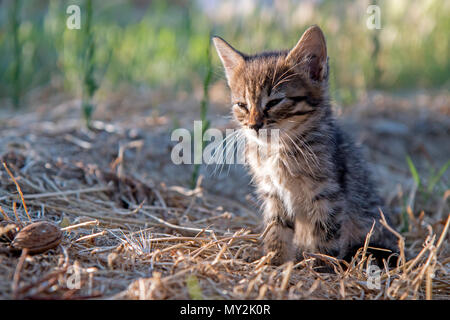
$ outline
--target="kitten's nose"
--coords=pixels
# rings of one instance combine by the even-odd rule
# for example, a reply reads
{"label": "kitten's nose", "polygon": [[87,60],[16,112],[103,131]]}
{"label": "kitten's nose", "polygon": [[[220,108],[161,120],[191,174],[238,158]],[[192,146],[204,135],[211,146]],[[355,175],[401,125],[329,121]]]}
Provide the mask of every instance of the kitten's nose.
{"label": "kitten's nose", "polygon": [[263,124],[262,122],[258,122],[254,124],[251,124],[249,127],[254,130],[258,133],[260,128],[264,125]]}

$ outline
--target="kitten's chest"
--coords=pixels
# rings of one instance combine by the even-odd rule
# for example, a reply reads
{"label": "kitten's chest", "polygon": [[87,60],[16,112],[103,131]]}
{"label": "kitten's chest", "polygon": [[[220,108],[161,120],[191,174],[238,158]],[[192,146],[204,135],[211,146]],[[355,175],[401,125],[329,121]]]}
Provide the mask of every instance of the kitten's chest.
{"label": "kitten's chest", "polygon": [[285,192],[289,192],[289,178],[286,173],[284,169],[281,165],[280,160],[278,156],[272,156],[264,159],[260,158],[256,159],[252,166],[254,175],[257,176],[259,184],[258,187],[263,188],[264,192],[281,194]]}
{"label": "kitten's chest", "polygon": [[279,155],[274,155],[264,158],[258,157],[249,158],[249,162],[256,182],[258,191],[262,194],[276,195],[282,201],[286,213],[292,217],[306,210],[312,194],[313,194],[313,188],[305,181],[300,177],[293,177],[290,173],[286,166],[286,160],[281,159]]}

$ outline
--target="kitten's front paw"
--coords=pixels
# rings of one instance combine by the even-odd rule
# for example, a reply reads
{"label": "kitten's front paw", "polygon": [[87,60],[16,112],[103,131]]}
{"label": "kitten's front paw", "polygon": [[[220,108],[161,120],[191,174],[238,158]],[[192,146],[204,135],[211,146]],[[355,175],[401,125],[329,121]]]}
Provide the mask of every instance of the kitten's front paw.
{"label": "kitten's front paw", "polygon": [[286,256],[286,255],[279,252],[276,252],[272,259],[270,260],[270,264],[275,266],[279,266],[291,260]]}
{"label": "kitten's front paw", "polygon": [[276,266],[281,265],[291,260],[294,260],[294,255],[293,253],[291,239],[284,234],[281,230],[276,230],[279,228],[273,228],[272,231],[267,234],[264,243],[264,253],[267,254],[270,252],[274,252],[274,255],[270,261],[271,264]]}
{"label": "kitten's front paw", "polygon": [[260,259],[264,254],[261,248],[259,247],[253,248],[253,247],[247,250],[244,250],[240,256],[241,259],[248,263],[251,263],[256,261]]}

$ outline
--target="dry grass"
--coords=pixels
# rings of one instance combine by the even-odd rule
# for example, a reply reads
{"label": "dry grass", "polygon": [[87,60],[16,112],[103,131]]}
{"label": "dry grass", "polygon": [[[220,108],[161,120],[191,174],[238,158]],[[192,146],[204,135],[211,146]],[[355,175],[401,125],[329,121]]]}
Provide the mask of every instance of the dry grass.
{"label": "dry grass", "polygon": [[[390,270],[386,267],[380,273],[380,289],[371,289],[366,268],[372,260],[367,253],[368,241],[345,270],[334,257],[305,253],[305,259],[297,264],[290,263],[277,267],[269,265],[271,254],[262,257],[259,248],[262,233],[257,213],[229,197],[220,197],[207,191],[200,179],[195,190],[153,182],[149,179],[141,179],[133,164],[127,163],[127,148],[135,148],[138,143],[130,144],[119,143],[124,137],[114,131],[105,138],[103,130],[88,133],[65,126],[64,134],[47,131],[35,124],[28,124],[25,117],[24,123],[14,118],[3,132],[10,151],[0,154],[5,166],[0,172],[0,219],[29,223],[28,214],[32,221],[46,220],[56,222],[64,231],[64,239],[59,247],[42,254],[24,257],[22,266],[18,266],[20,254],[8,251],[8,242],[0,242],[0,297],[4,299],[87,299],[92,298],[115,299],[450,299],[450,272],[449,218],[447,201],[450,191],[445,192],[444,199],[435,197],[427,205],[434,212],[423,213],[421,200],[412,193],[408,212],[410,224],[409,232],[397,234],[402,252],[398,267]],[[316,270],[314,262],[319,260],[334,269],[335,273],[321,273]],[[73,288],[74,275],[80,275],[81,288]],[[87,156],[80,157],[80,150],[88,150],[95,161]],[[120,145],[119,152],[110,145]],[[60,154],[53,154],[54,150],[59,150]],[[110,163],[102,162],[106,157]]]}
{"label": "dry grass", "polygon": [[[15,220],[27,221],[24,204],[19,207],[14,218],[14,203],[27,204],[34,220],[56,220],[65,230],[65,237],[60,247],[44,254],[27,257],[22,268],[19,287],[12,293],[11,281],[18,262],[18,256],[6,253],[6,243],[2,247],[1,263],[2,275],[0,285],[3,298],[61,298],[67,299],[99,297],[106,298],[155,299],[188,299],[195,295],[186,284],[189,278],[200,285],[202,298],[211,299],[447,299],[450,292],[449,264],[447,235],[450,219],[438,221],[432,226],[415,217],[413,229],[406,236],[406,250],[412,253],[412,258],[392,270],[384,269],[381,274],[381,290],[368,288],[366,268],[370,260],[363,249],[347,270],[343,270],[334,258],[322,255],[307,255],[306,259],[296,264],[289,263],[279,267],[268,266],[271,255],[258,258],[258,247],[261,235],[251,231],[257,228],[255,216],[239,205],[210,196],[200,187],[192,191],[177,187],[165,188],[147,185],[134,179],[104,173],[97,169],[90,173],[86,168],[64,168],[63,164],[52,163],[52,167],[62,169],[59,178],[88,175],[97,187],[85,186],[81,183],[74,188],[56,192],[50,188],[51,182],[39,162],[29,165],[26,170],[18,171],[19,161],[9,154],[9,162],[24,192],[23,202],[16,192],[16,183],[2,174],[0,200],[5,216]],[[80,272],[82,283],[80,290],[67,288],[67,282],[74,270]],[[316,272],[313,263],[318,258],[336,269],[334,274]],[[227,203],[227,208],[217,208],[221,203]],[[400,242],[404,245],[405,239],[399,235]],[[128,203],[130,208],[124,209],[123,203]],[[209,227],[214,222],[215,228]]]}

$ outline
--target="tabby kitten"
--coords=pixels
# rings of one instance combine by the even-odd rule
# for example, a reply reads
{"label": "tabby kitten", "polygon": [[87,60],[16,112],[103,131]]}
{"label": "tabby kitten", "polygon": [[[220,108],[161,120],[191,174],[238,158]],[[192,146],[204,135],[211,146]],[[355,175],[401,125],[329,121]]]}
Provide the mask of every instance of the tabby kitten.
{"label": "tabby kitten", "polygon": [[[246,158],[257,186],[257,192],[263,201],[264,223],[271,226],[264,240],[265,252],[275,251],[272,263],[281,264],[289,260],[301,259],[304,252],[321,253],[335,256],[341,259],[350,260],[356,250],[364,245],[366,236],[375,222],[374,230],[370,240],[371,247],[395,250],[395,236],[379,223],[382,202],[376,192],[368,171],[359,151],[349,137],[340,130],[333,116],[328,95],[328,58],[324,35],[319,27],[313,26],[306,31],[293,49],[289,51],[265,52],[254,55],[246,55],[236,50],[218,36],[212,38],[225,70],[227,81],[231,90],[232,110],[235,118],[247,133]],[[264,155],[258,152],[258,135],[263,129],[278,129],[280,143]],[[386,257],[386,251],[373,249],[375,255]],[[252,140],[250,132],[255,133],[257,138]],[[388,223],[390,218],[385,214]]]}

